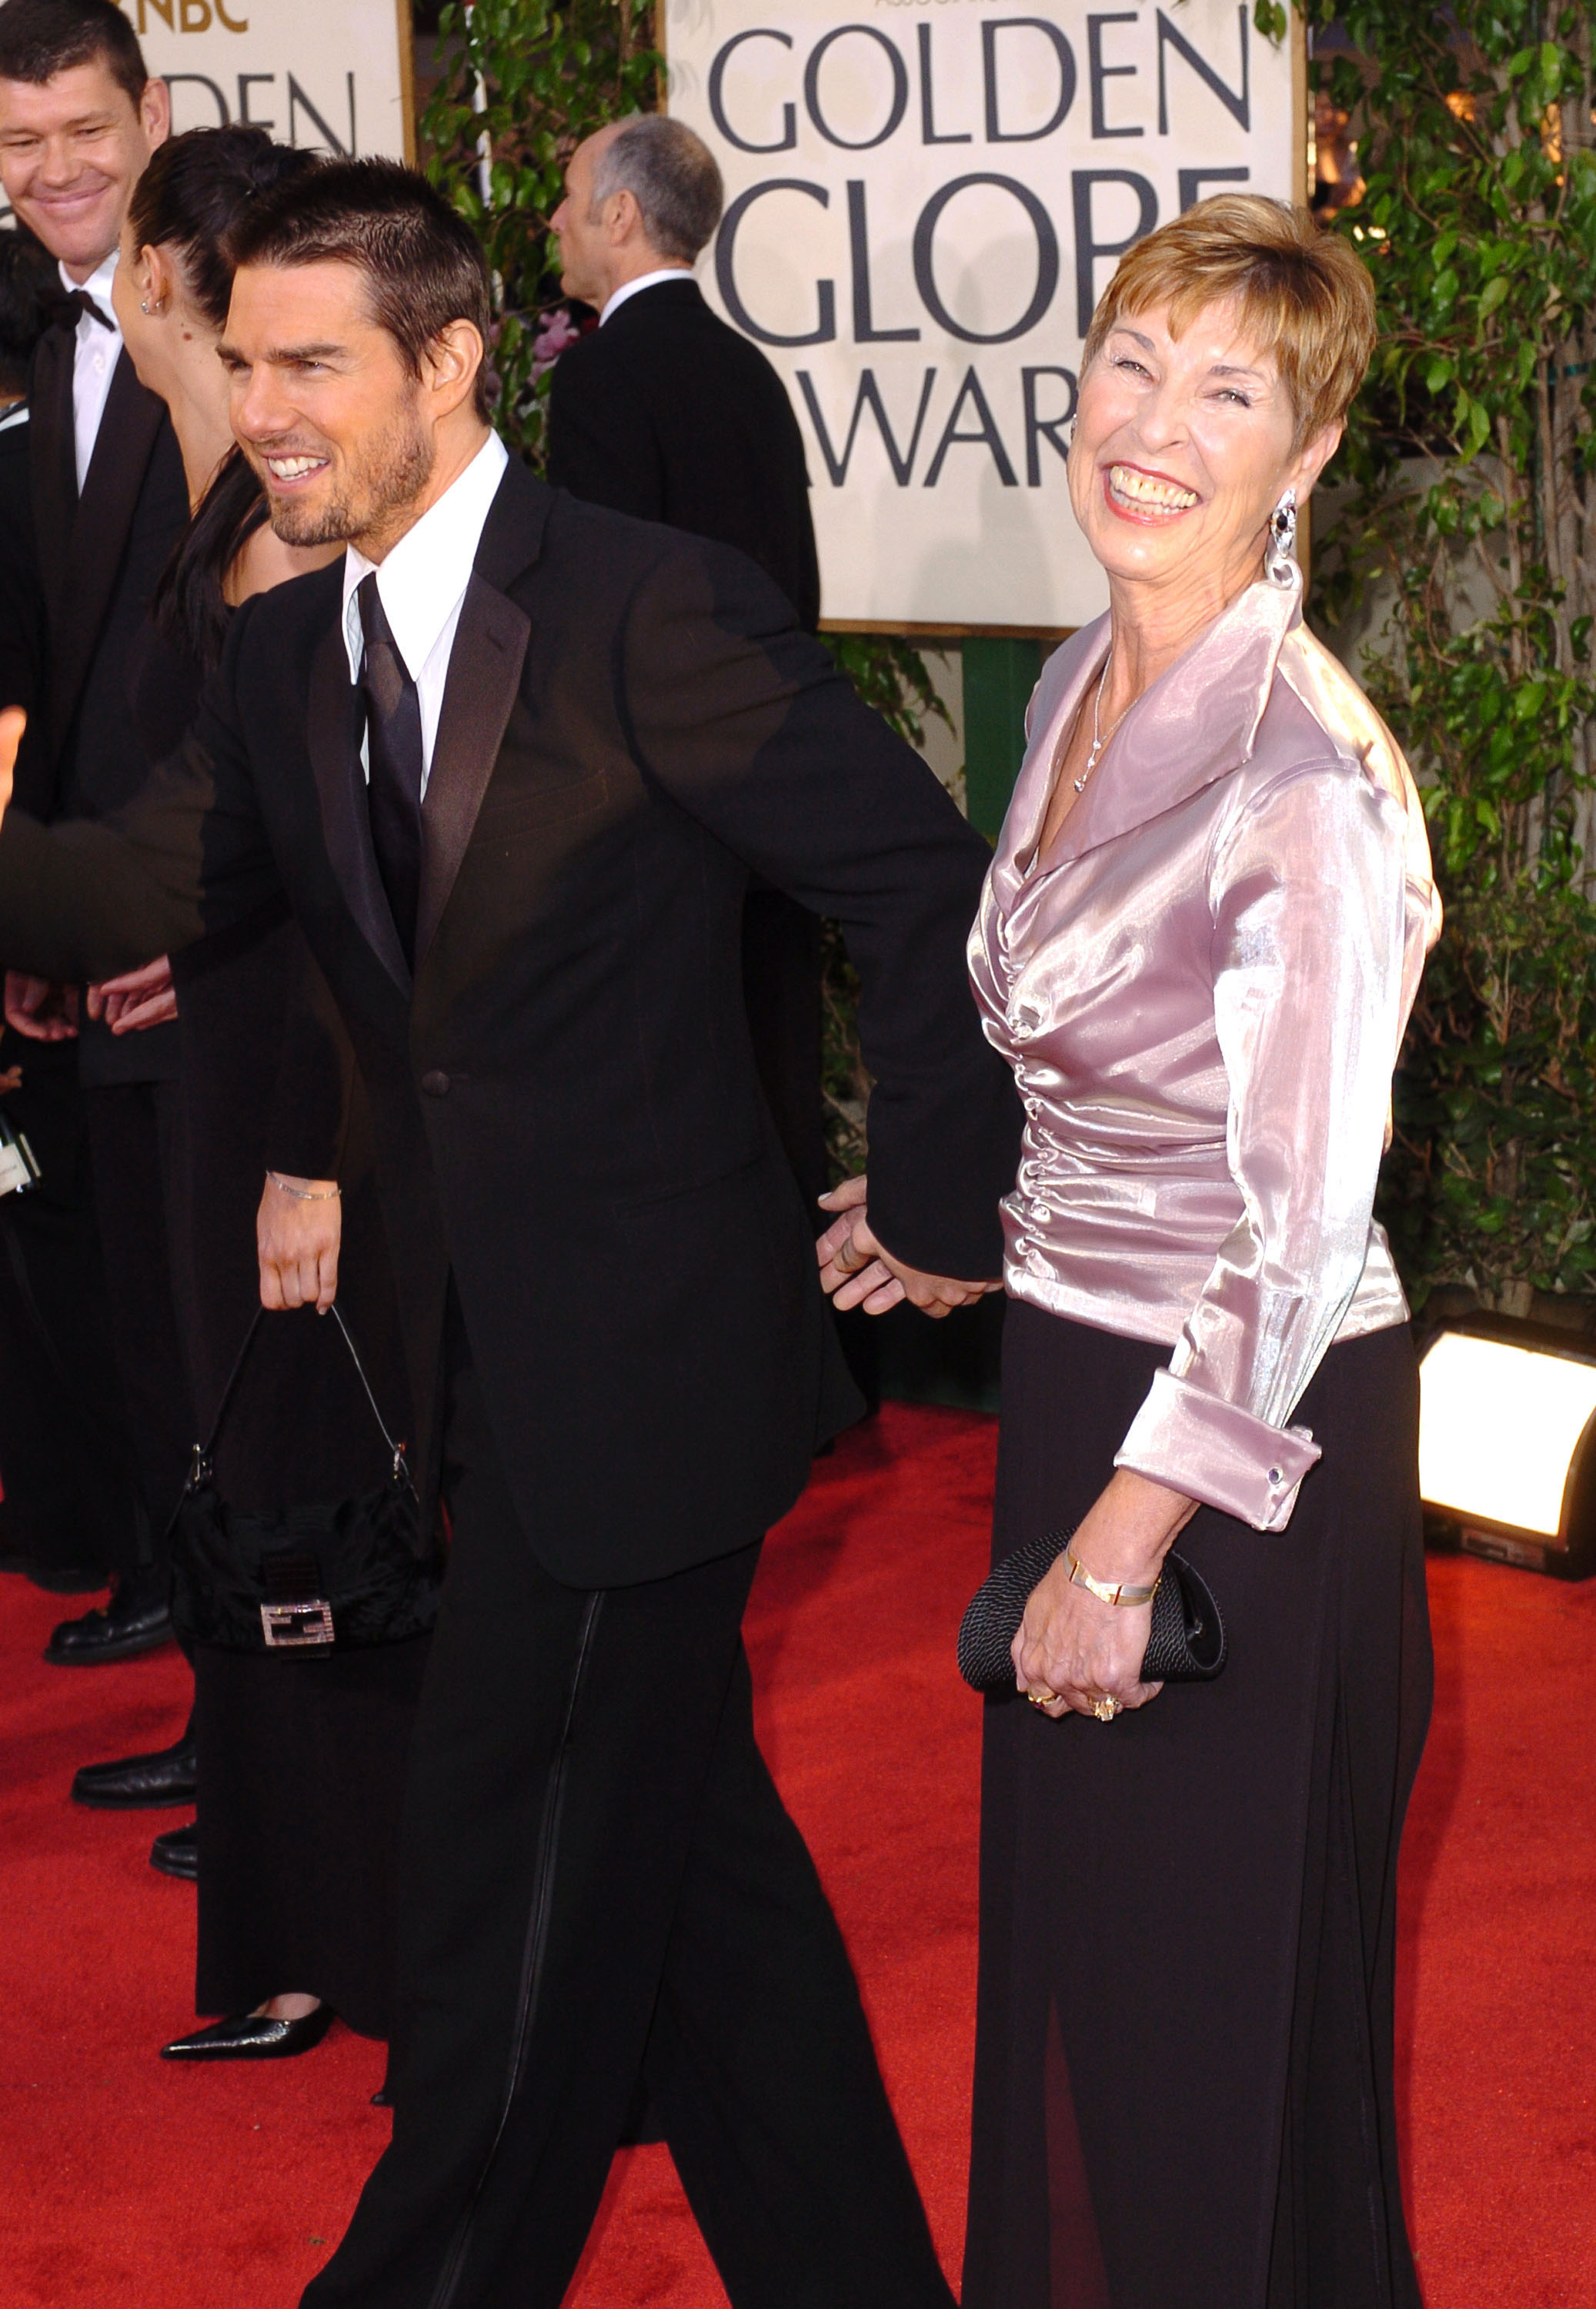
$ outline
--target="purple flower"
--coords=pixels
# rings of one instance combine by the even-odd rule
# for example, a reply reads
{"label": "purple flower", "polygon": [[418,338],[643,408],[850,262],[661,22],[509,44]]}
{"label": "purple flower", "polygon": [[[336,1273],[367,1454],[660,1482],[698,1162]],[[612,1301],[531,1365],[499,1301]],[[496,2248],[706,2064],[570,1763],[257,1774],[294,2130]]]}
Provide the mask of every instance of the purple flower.
{"label": "purple flower", "polygon": [[560,356],[582,334],[566,307],[559,306],[542,316],[534,338],[531,373],[533,379],[539,378],[553,367]]}

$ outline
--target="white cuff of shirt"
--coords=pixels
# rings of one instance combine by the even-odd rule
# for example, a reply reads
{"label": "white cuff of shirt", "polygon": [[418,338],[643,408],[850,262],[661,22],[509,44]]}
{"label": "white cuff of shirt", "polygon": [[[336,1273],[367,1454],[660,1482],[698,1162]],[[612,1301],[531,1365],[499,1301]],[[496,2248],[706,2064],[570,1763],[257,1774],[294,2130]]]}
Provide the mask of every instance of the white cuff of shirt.
{"label": "white cuff of shirt", "polygon": [[1281,1430],[1161,1369],[1117,1454],[1115,1463],[1265,1532],[1281,1532],[1290,1520],[1302,1478],[1322,1454],[1309,1430],[1299,1425]]}

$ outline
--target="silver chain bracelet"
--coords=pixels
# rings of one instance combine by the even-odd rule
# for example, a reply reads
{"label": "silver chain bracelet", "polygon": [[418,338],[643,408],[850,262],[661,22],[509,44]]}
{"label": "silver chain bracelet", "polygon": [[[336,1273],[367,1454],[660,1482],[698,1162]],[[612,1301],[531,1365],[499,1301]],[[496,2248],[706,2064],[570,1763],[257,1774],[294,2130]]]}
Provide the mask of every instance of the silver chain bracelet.
{"label": "silver chain bracelet", "polygon": [[303,1202],[317,1202],[341,1198],[341,1188],[335,1184],[330,1189],[310,1190],[293,1185],[279,1174],[268,1171],[266,1174],[268,1181],[291,1198]]}

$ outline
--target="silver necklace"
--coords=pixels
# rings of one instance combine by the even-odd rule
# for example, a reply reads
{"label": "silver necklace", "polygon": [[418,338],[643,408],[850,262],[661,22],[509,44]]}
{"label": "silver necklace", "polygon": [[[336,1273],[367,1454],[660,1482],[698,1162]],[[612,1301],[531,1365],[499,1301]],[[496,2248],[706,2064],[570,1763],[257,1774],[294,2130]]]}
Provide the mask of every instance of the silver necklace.
{"label": "silver necklace", "polygon": [[1111,664],[1112,650],[1110,646],[1094,695],[1093,724],[1093,739],[1088,759],[1081,776],[1073,781],[1074,790],[1078,796],[1083,792],[1103,749],[1116,733],[1129,710],[1128,705],[1106,733],[1100,732],[1100,703],[1108,672]]}

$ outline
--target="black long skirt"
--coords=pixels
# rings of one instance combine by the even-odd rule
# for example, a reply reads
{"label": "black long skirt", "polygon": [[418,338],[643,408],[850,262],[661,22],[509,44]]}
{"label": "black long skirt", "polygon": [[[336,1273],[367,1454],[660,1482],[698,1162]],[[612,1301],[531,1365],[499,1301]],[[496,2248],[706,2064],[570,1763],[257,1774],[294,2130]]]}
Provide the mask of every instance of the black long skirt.
{"label": "black long skirt", "polygon": [[[1073,1716],[1057,1723],[1008,1695],[988,1702],[985,1730],[979,2016],[964,2309],[1418,2309],[1419,2295],[1401,2204],[1393,2080],[1395,1898],[1400,1832],[1428,1724],[1432,1669],[1417,1485],[1417,1371],[1406,1326],[1331,1347],[1296,1414],[1323,1449],[1284,1534],[1264,1535],[1204,1508],[1178,1542],[1212,1585],[1229,1633],[1228,1667],[1213,1684],[1178,1686],[1108,1725]],[[1109,1478],[1114,1454],[1167,1351],[1011,1303],[1006,1327],[994,1553],[1081,1519]]]}
{"label": "black long skirt", "polygon": [[[285,1991],[316,1994],[360,2033],[387,2036],[392,1996],[393,1871],[405,1762],[427,1645],[427,1639],[324,1656],[237,1655],[201,1646],[194,1660],[199,1832],[197,2012],[235,2014]],[[208,1433],[259,1302],[254,1222],[274,1120],[275,1076],[289,990],[307,965],[298,925],[285,921],[194,951],[178,964],[184,1080],[172,1184],[174,1282],[198,1417]],[[264,1317],[219,1434],[214,1461],[220,1492],[239,1512],[357,1498],[385,1483],[388,1451],[337,1326],[306,1309]],[[339,1303],[358,1341],[388,1431],[401,1437],[410,1427],[393,1278],[376,1199],[368,1108],[357,1081],[344,1152]]]}
{"label": "black long skirt", "polygon": [[201,1863],[196,2011],[204,2015],[246,2012],[276,1993],[315,1994],[360,2034],[386,2038],[391,2029],[394,1935],[393,1892],[407,1753],[430,1639],[424,1638],[328,1657],[235,1655],[199,1646],[195,1658],[195,1722]]}

